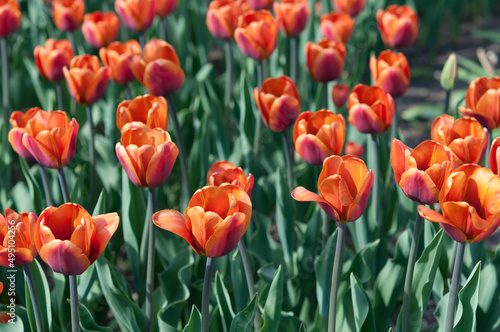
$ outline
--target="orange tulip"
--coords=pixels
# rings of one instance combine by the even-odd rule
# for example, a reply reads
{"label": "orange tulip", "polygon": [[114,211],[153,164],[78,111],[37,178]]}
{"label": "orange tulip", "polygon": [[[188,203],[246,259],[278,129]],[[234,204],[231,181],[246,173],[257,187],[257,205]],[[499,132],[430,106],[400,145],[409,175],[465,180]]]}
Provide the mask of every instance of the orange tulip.
{"label": "orange tulip", "polygon": [[364,154],[364,146],[360,144],[358,144],[352,141],[348,141],[345,146],[345,154],[348,155],[353,155],[359,158],[361,158]]}
{"label": "orange tulip", "polygon": [[241,167],[237,167],[231,163],[226,161],[220,161],[213,164],[209,170],[207,174],[207,182],[209,186],[215,186],[219,187],[224,184],[230,184],[235,185],[241,188],[246,191],[249,196],[251,196],[252,191],[254,183],[254,178],[252,174],[249,174],[247,178],[244,172]]}
{"label": "orange tulip", "polygon": [[148,29],[152,24],[156,14],[156,0],[115,0],[115,10],[123,23],[127,28],[140,33]]}
{"label": "orange tulip", "polygon": [[73,57],[73,50],[71,44],[65,39],[58,40],[48,39],[44,46],[39,45],[35,47],[34,51],[35,63],[42,77],[52,82],[57,82],[64,78],[63,67],[69,67],[71,60]]}
{"label": "orange tulip", "polygon": [[329,40],[338,42],[347,43],[349,40],[353,31],[355,25],[355,21],[352,17],[344,13],[332,12],[330,13],[321,15],[320,20],[320,29],[322,34],[324,38]]}
{"label": "orange tulip", "polygon": [[280,132],[284,130],[294,123],[300,112],[301,107],[300,98],[296,87],[292,80],[284,75],[278,78],[269,78],[264,81],[261,89],[257,88],[254,89],[254,99],[261,114],[264,124],[273,131]]}
{"label": "orange tulip", "polygon": [[39,164],[45,167],[56,169],[66,166],[72,159],[74,155],[76,146],[76,139],[79,127],[75,119],[69,120],[65,112],[61,111],[40,111],[35,113],[28,122],[25,128],[26,132],[23,136],[23,144],[26,148]]}
{"label": "orange tulip", "polygon": [[336,114],[328,110],[323,109],[314,113],[309,111],[300,114],[295,123],[293,131],[293,139],[297,153],[307,162],[314,165],[322,165],[325,159],[332,155],[338,155],[341,153],[345,138],[345,118],[340,114]]}
{"label": "orange tulip", "polygon": [[394,4],[387,7],[385,11],[381,9],[377,12],[376,16],[378,28],[384,44],[392,48],[402,48],[411,45],[415,40],[418,33],[418,19],[414,10],[408,6],[404,5],[398,5]]}
{"label": "orange tulip", "polygon": [[234,185],[224,184],[219,187],[207,186],[196,191],[183,215],[177,211],[171,210],[164,210],[157,212],[153,215],[153,222],[156,226],[174,233],[184,238],[198,255],[205,255],[209,257],[218,257],[226,255],[234,249],[248,227],[252,212],[252,204],[249,196],[243,189]]}
{"label": "orange tulip", "polygon": [[398,97],[404,95],[408,87],[410,80],[410,72],[407,60],[403,53],[395,53],[390,50],[385,50],[379,54],[379,58],[371,57],[370,62],[370,68],[375,84],[393,97]]}
{"label": "orange tulip", "polygon": [[274,0],[245,0],[245,1],[250,8],[251,9],[255,11],[266,9],[271,9],[273,5]]}
{"label": "orange tulip", "polygon": [[80,205],[72,203],[67,203],[57,207],[49,207],[44,210],[39,217],[34,230],[34,239],[39,256],[51,267],[53,271],[67,275],[80,275],[101,255],[118,226],[119,222],[119,217],[117,213],[104,214],[93,217]]}
{"label": "orange tulip", "polygon": [[211,1],[207,12],[206,23],[209,31],[215,38],[229,40],[233,38],[235,29],[236,29],[240,12],[240,5],[238,2],[231,0],[215,0]]}
{"label": "orange tulip", "polygon": [[136,79],[129,66],[129,59],[134,55],[141,55],[142,50],[139,43],[135,40],[130,40],[125,43],[119,42],[113,42],[106,48],[101,48],[99,51],[99,56],[104,65],[110,67],[110,77],[113,82],[120,84],[125,84]]}
{"label": "orange tulip", "polygon": [[37,219],[37,216],[33,213],[22,212],[19,214],[10,209],[5,209],[5,217],[0,214],[0,265],[9,268],[29,264],[33,261],[37,254],[34,241],[32,239]]}
{"label": "orange tulip", "polygon": [[499,175],[500,175],[500,150],[498,149],[500,146],[500,137],[497,137],[493,142],[491,148],[489,158],[489,165],[494,174]]}
{"label": "orange tulip", "polygon": [[390,94],[385,93],[381,88],[374,86],[367,86],[359,83],[353,90],[349,98],[349,115],[348,122],[355,126],[358,131],[362,133],[367,133],[378,134],[386,131],[391,125],[394,113],[395,107],[393,99]]}
{"label": "orange tulip", "polygon": [[481,77],[470,83],[465,99],[466,108],[459,107],[460,112],[465,116],[476,118],[482,125],[490,130],[500,127],[500,77],[487,78],[485,77]]}
{"label": "orange tulip", "polygon": [[310,13],[309,6],[307,0],[282,0],[279,2],[274,2],[273,7],[280,29],[289,37],[293,37],[299,35],[303,31],[306,26]]}
{"label": "orange tulip", "polygon": [[20,25],[21,19],[20,7],[18,2],[14,0],[0,0],[0,38],[3,38],[17,31]]}
{"label": "orange tulip", "polygon": [[97,48],[105,47],[117,39],[120,25],[118,18],[113,12],[104,12],[96,11],[96,12],[85,15],[82,27],[82,33],[85,39],[92,47]]}
{"label": "orange tulip", "polygon": [[109,67],[102,67],[98,57],[86,54],[81,56],[75,56],[71,61],[69,69],[64,66],[63,71],[67,84],[68,90],[73,98],[80,104],[92,104],[104,95],[109,79]]}
{"label": "orange tulip", "polygon": [[356,16],[362,11],[366,4],[366,0],[333,0],[333,4],[336,12],[342,13],[346,13],[352,17]]}
{"label": "orange tulip", "polygon": [[168,110],[167,101],[162,97],[157,97],[150,95],[145,95],[143,96],[139,96],[132,100],[125,100],[118,105],[116,116],[116,123],[118,128],[122,133],[129,129],[131,125],[136,122],[140,122],[150,128],[159,128],[164,130],[168,130]]}
{"label": "orange tulip", "polygon": [[344,44],[341,42],[330,41],[326,39],[322,39],[317,45],[309,41],[305,47],[307,65],[311,77],[315,80],[323,83],[338,79],[342,73],[345,62],[346,52]]}
{"label": "orange tulip", "polygon": [[326,159],[323,164],[323,168],[318,180],[318,190],[321,196],[314,193],[302,187],[298,187],[293,190],[291,196],[298,201],[316,201],[329,217],[334,220],[340,222],[350,222],[358,219],[366,208],[371,188],[374,178],[374,174],[372,170],[368,171],[364,162],[360,159],[354,156],[347,155],[342,157],[338,156],[331,156]]}
{"label": "orange tulip", "polygon": [[52,0],[52,14],[54,23],[59,30],[64,31],[73,31],[78,29],[82,23],[83,17],[85,10],[85,5],[84,0]]}
{"label": "orange tulip", "polygon": [[443,184],[446,177],[449,176],[455,167],[455,163],[453,155],[451,151],[435,141],[428,140],[423,142],[413,149],[409,148],[397,139],[392,139],[390,158],[394,172],[395,180],[408,198],[422,204],[432,204],[438,201],[439,192]]}
{"label": "orange tulip", "polygon": [[117,156],[122,166],[132,182],[137,186],[143,188],[147,187],[151,188],[155,188],[161,185],[167,178],[171,171],[178,154],[178,148],[171,140],[170,135],[165,131],[159,128],[152,129],[144,125],[131,127],[122,133],[121,139],[121,143],[117,143],[115,148]]}
{"label": "orange tulip", "polygon": [[334,103],[337,108],[344,106],[348,99],[350,91],[350,86],[346,84],[335,84],[335,85],[332,89],[332,98]]}
{"label": "orange tulip", "polygon": [[27,126],[29,120],[33,117],[39,112],[45,112],[37,107],[35,107],[30,109],[25,113],[18,111],[14,111],[11,115],[10,120],[9,120],[13,128],[9,132],[8,139],[14,151],[22,157],[27,160],[34,160],[34,158],[31,154],[29,150],[24,146],[23,141],[23,136],[27,131],[25,127]]}
{"label": "orange tulip", "polygon": [[445,114],[435,119],[431,128],[431,139],[449,148],[453,153],[456,161],[458,165],[469,163],[480,163],[485,155],[488,142],[488,131],[482,127],[478,121],[473,118],[466,117],[455,120],[452,116]]}
{"label": "orange tulip", "polygon": [[173,12],[174,12],[177,7],[178,3],[178,0],[156,0],[156,15],[162,18],[168,15]]}
{"label": "orange tulip", "polygon": [[251,11],[241,15],[238,20],[238,26],[235,31],[234,36],[238,46],[243,54],[248,57],[252,58],[257,61],[261,61],[270,57],[276,46],[278,31],[278,24],[271,14],[271,13],[266,10],[260,10],[256,12]]}
{"label": "orange tulip", "polygon": [[475,243],[483,240],[493,233],[500,224],[500,202],[498,198],[500,195],[500,177],[496,175],[490,170],[475,164],[465,164],[456,169],[450,176],[446,178],[442,188],[439,194],[439,200],[442,214],[428,208],[422,205],[417,206],[420,216],[432,222],[438,222],[447,234],[457,242],[462,242],[467,241],[471,243]]}
{"label": "orange tulip", "polygon": [[139,56],[134,56],[129,59],[129,65],[133,73],[149,92],[156,96],[167,96],[175,92],[180,89],[184,81],[184,72],[180,66],[180,62],[174,49],[171,45],[164,41],[159,39],[154,39],[145,44],[142,60]]}

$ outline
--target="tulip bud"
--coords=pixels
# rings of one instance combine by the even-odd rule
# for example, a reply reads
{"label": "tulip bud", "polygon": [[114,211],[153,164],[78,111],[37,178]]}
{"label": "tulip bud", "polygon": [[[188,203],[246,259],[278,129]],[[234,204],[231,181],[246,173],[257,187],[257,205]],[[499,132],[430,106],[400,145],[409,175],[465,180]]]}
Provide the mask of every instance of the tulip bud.
{"label": "tulip bud", "polygon": [[458,77],[457,74],[457,61],[455,53],[452,53],[448,58],[445,63],[441,74],[440,81],[441,85],[446,91],[450,91],[454,89]]}
{"label": "tulip bud", "polygon": [[226,161],[220,161],[213,164],[210,168],[207,174],[207,181],[208,185],[213,186],[219,187],[224,184],[231,184],[239,187],[243,189],[250,197],[252,192],[254,182],[254,178],[252,174],[249,174],[247,178],[244,172],[241,167],[237,167],[231,163]]}
{"label": "tulip bud", "polygon": [[335,84],[333,88],[332,89],[332,98],[334,103],[337,108],[344,106],[348,99],[350,91],[350,89],[349,85],[343,84]]}
{"label": "tulip bud", "polygon": [[78,29],[82,23],[83,17],[85,10],[85,5],[84,0],[53,0],[52,5],[52,14],[54,23],[59,30],[64,31],[73,31]]}
{"label": "tulip bud", "polygon": [[119,84],[125,84],[135,80],[136,78],[130,68],[129,61],[134,55],[141,55],[142,50],[140,44],[135,40],[130,40],[125,43],[119,42],[113,42],[106,48],[101,48],[99,51],[99,56],[104,65],[105,66],[109,67],[109,71],[111,80]]}
{"label": "tulip bud", "polygon": [[21,22],[21,18],[20,7],[18,2],[14,0],[0,0],[0,38],[3,38],[17,31],[19,27]]}
{"label": "tulip bud", "polygon": [[356,16],[362,11],[366,4],[366,0],[333,0],[334,7],[336,12],[342,13],[346,13],[352,17]]}
{"label": "tulip bud", "polygon": [[377,12],[376,17],[379,31],[383,40],[384,44],[392,48],[402,48],[411,45],[415,40],[418,33],[418,19],[416,13],[411,7],[404,5],[400,6],[395,4],[387,7],[385,11],[381,9]]}
{"label": "tulip bud", "polygon": [[156,15],[161,18],[162,18],[170,14],[170,13],[174,12],[177,7],[178,3],[178,0],[156,0]]}
{"label": "tulip bud", "polygon": [[378,58],[372,57],[370,60],[370,68],[374,82],[387,93],[391,94],[391,96],[395,98],[404,95],[408,87],[410,80],[410,72],[407,60],[403,53],[395,53],[389,49],[385,51],[381,52]]}
{"label": "tulip bud", "polygon": [[326,39],[322,39],[317,45],[309,41],[305,47],[307,67],[312,78],[317,81],[324,83],[338,79],[342,73],[345,62],[346,52],[344,44],[341,42],[330,41]]}
{"label": "tulip bud", "polygon": [[122,133],[128,130],[132,123],[139,122],[152,129],[157,128],[164,130],[168,130],[168,112],[167,101],[162,97],[155,97],[151,95],[145,95],[143,96],[139,96],[132,100],[125,100],[118,105],[116,116],[116,123],[118,128]]}
{"label": "tulip bud", "polygon": [[364,133],[378,134],[386,131],[392,123],[395,108],[394,101],[390,94],[385,93],[381,88],[374,86],[367,86],[359,83],[353,90],[349,98],[349,103],[348,107],[349,111],[349,116],[348,120],[359,132]]}
{"label": "tulip bud", "polygon": [[334,12],[329,13],[321,15],[320,22],[320,29],[322,34],[324,38],[333,41],[347,43],[350,38],[355,25],[355,21],[352,17],[347,14],[340,13]]}
{"label": "tulip bud", "polygon": [[207,12],[206,23],[209,31],[215,38],[229,40],[233,38],[235,29],[236,29],[238,22],[238,18],[240,14],[240,6],[238,2],[231,0],[215,0],[211,1]]}
{"label": "tulip bud", "polygon": [[10,269],[14,266],[18,266],[30,264],[37,255],[37,253],[33,239],[33,234],[37,220],[37,216],[33,213],[21,212],[21,215],[10,209],[5,209],[5,217],[0,214],[0,238],[3,240],[0,244],[0,265]]}
{"label": "tulip bud", "polygon": [[71,60],[73,57],[73,50],[71,44],[65,38],[58,41],[53,39],[48,39],[44,46],[39,45],[35,47],[34,51],[35,63],[42,77],[52,82],[57,82],[64,78],[63,67],[69,67]]}
{"label": "tulip bud", "polygon": [[97,11],[90,14],[86,14],[84,17],[84,21],[82,27],[82,33],[86,41],[94,48],[99,48],[108,46],[112,42],[116,40],[118,35],[120,24],[117,16],[112,12],[104,12]]}
{"label": "tulip bud", "polygon": [[310,13],[309,6],[307,0],[282,0],[279,2],[274,2],[273,7],[280,28],[288,37],[292,37],[296,36],[302,32],[306,26]]}
{"label": "tulip bud", "polygon": [[156,4],[155,0],[115,0],[115,10],[123,23],[128,29],[141,33],[148,29],[152,24],[156,14]]}
{"label": "tulip bud", "polygon": [[484,127],[491,131],[496,128],[500,127],[500,77],[487,78],[485,77],[481,77],[470,83],[465,99],[465,104],[466,108],[459,107],[460,112],[465,116],[476,118]]}
{"label": "tulip bud", "polygon": [[261,61],[269,58],[275,48],[278,34],[278,24],[271,14],[271,13],[265,10],[261,10],[256,12],[250,11],[240,16],[238,20],[238,26],[235,31],[234,36],[238,46],[243,54],[248,57],[252,58],[257,61]]}
{"label": "tulip bud", "polygon": [[34,158],[29,151],[23,144],[23,137],[26,132],[26,128],[28,121],[32,118],[38,113],[44,111],[37,107],[29,109],[25,114],[19,111],[13,111],[9,120],[13,128],[9,132],[8,139],[14,151],[22,157],[27,160],[34,160]]}

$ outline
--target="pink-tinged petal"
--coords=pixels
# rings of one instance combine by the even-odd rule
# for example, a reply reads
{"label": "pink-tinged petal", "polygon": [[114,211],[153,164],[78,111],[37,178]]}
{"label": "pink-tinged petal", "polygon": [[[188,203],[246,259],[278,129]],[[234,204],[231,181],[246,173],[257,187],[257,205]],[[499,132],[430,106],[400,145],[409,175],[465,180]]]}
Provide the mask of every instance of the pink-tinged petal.
{"label": "pink-tinged petal", "polygon": [[86,90],[85,94],[85,98],[88,104],[92,104],[103,96],[106,91],[106,88],[109,80],[109,76],[110,72],[109,67],[101,67],[95,74],[92,80]]}
{"label": "pink-tinged petal", "polygon": [[310,201],[322,202],[328,204],[325,199],[320,196],[319,195],[308,190],[303,187],[299,186],[301,187],[297,187],[292,191],[291,195],[295,200],[305,202],[312,202]]}
{"label": "pink-tinged petal", "polygon": [[409,148],[398,139],[393,139],[391,143],[390,159],[394,172],[395,179],[398,184],[400,183],[401,177],[405,171],[405,167],[406,151],[411,152],[413,150]]}
{"label": "pink-tinged petal", "polygon": [[151,94],[158,96],[167,96],[175,92],[180,89],[184,81],[184,71],[176,64],[170,60],[158,59],[147,64],[144,71],[143,81],[142,82]]}
{"label": "pink-tinged petal", "polygon": [[348,211],[348,217],[347,222],[353,221],[357,219],[362,215],[366,208],[374,179],[375,176],[373,171],[371,169],[367,175],[356,196]]}
{"label": "pink-tinged petal", "polygon": [[24,146],[23,141],[23,136],[26,132],[26,130],[25,129],[17,128],[13,128],[9,131],[8,136],[8,140],[10,143],[15,152],[25,159],[28,160],[33,160],[34,158],[26,147]]}
{"label": "pink-tinged petal", "polygon": [[115,150],[120,163],[127,174],[130,180],[137,186],[143,188],[147,187],[147,184],[141,183],[141,179],[137,171],[136,161],[131,159],[125,147],[119,143],[116,144]]}
{"label": "pink-tinged petal", "polygon": [[402,174],[399,184],[406,196],[412,200],[422,204],[426,204],[430,205],[438,201],[439,191],[436,185],[428,175],[424,172],[415,168],[408,170]]}
{"label": "pink-tinged petal", "polygon": [[244,55],[253,59],[257,61],[261,61],[265,59],[265,53],[261,46],[254,42],[252,38],[250,38],[247,32],[243,29],[237,28],[234,33],[234,37],[241,51]]}
{"label": "pink-tinged petal", "polygon": [[[474,243],[479,242],[487,238],[488,237],[499,227],[500,223],[500,212],[496,212],[491,218],[488,223],[488,224],[485,229],[480,229],[485,231],[479,232],[480,233],[476,237],[468,240],[470,243]],[[478,218],[478,214],[474,214],[476,215],[473,215],[473,222],[476,226],[477,222],[474,221]]]}
{"label": "pink-tinged petal", "polygon": [[164,183],[166,179],[170,174],[179,152],[177,146],[172,142],[166,142],[166,143],[158,147],[156,152],[151,159],[148,165],[146,173],[146,182],[148,183],[148,187],[153,188],[157,187]]}
{"label": "pink-tinged petal", "polygon": [[55,169],[59,168],[59,164],[57,158],[54,156],[47,150],[38,144],[36,140],[30,135],[26,134],[27,135],[23,135],[23,144],[26,148],[36,160],[38,163],[44,167]]}
{"label": "pink-tinged petal", "polygon": [[197,250],[199,250],[194,245],[191,233],[189,231],[186,226],[186,221],[184,217],[180,212],[173,210],[162,210],[153,214],[152,220],[154,224],[158,227],[171,232],[185,239],[193,248],[197,253],[201,255]]}
{"label": "pink-tinged petal", "polygon": [[315,136],[310,134],[306,134],[298,137],[295,142],[296,148],[297,153],[307,162],[313,165],[322,165],[324,160],[331,155],[329,150],[324,143]]}
{"label": "pink-tinged petal", "polygon": [[62,240],[54,240],[42,246],[39,252],[41,258],[51,267],[54,272],[61,273],[67,275],[80,275],[90,266],[90,262],[87,256],[77,247],[68,240],[60,241]]}
{"label": "pink-tinged petal", "polygon": [[104,214],[93,217],[96,226],[94,235],[92,239],[92,255],[88,258],[92,264],[102,253],[106,247],[114,233],[115,233],[118,227],[120,218],[117,213],[107,213],[109,214]]}
{"label": "pink-tinged petal", "polygon": [[218,257],[226,255],[234,249],[245,232],[246,226],[245,220],[246,218],[243,213],[237,213],[228,217],[220,223],[206,243],[206,253],[207,257]]}

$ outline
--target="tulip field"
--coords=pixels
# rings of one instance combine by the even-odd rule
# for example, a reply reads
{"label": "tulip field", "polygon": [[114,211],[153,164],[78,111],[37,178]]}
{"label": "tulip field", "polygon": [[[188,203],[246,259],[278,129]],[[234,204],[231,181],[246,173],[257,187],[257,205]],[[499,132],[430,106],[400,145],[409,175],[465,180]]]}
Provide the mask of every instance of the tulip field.
{"label": "tulip field", "polygon": [[[500,331],[500,96],[500,70],[498,66],[500,4],[496,1],[325,0],[0,0],[0,91],[0,331],[56,331],[265,332]],[[414,104],[416,93],[426,102]]]}

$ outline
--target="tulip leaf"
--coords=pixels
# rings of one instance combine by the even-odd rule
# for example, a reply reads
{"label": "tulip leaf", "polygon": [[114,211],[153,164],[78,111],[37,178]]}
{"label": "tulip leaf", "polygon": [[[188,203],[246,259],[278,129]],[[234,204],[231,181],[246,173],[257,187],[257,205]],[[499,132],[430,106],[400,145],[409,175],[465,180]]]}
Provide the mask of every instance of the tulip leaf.
{"label": "tulip leaf", "polygon": [[42,85],[42,81],[40,79],[40,75],[38,70],[35,64],[32,60],[25,56],[23,58],[23,62],[27,71],[39,102],[42,109],[46,110],[50,109],[48,103],[45,90]]}
{"label": "tulip leaf", "polygon": [[243,263],[241,255],[239,248],[236,251],[235,249],[231,255],[230,253],[230,263],[231,278],[234,294],[235,303],[235,307],[236,311],[244,310],[245,306],[249,299],[249,295],[247,289],[246,278],[244,272]]}
{"label": "tulip leaf", "polygon": [[[40,187],[31,174],[29,170],[28,165],[25,159],[19,156],[19,160],[22,171],[27,183],[32,202],[34,210],[34,212],[38,214],[42,212],[44,208],[43,203],[44,201]],[[42,165],[38,167],[43,167]]]}
{"label": "tulip leaf", "polygon": [[[30,326],[27,312],[25,308],[19,305],[15,305],[15,314],[14,323],[7,322],[6,324],[0,323],[0,332],[19,332],[30,331]],[[9,313],[11,308],[10,309],[8,305],[0,304],[0,313]],[[11,318],[14,316],[10,316]]]}
{"label": "tulip leaf", "polygon": [[283,277],[282,266],[280,266],[277,271],[273,280],[271,284],[264,308],[263,319],[263,324],[260,331],[269,332],[277,332],[279,328],[281,316],[281,310],[283,302]]}
{"label": "tulip leaf", "polygon": [[276,188],[276,225],[281,245],[283,249],[284,260],[288,270],[292,275],[296,275],[295,266],[293,259],[294,237],[295,203],[291,196],[286,182],[279,168],[277,171]]}
{"label": "tulip leaf", "polygon": [[167,303],[167,307],[169,307],[187,301],[190,295],[190,291],[189,289],[193,272],[194,257],[191,247],[186,247],[175,256],[170,263],[167,269],[159,274],[159,279],[162,291]]}
{"label": "tulip leaf", "polygon": [[[42,314],[43,324],[46,331],[52,331],[52,314],[51,305],[50,290],[47,279],[43,270],[43,269],[35,258],[32,263],[24,267],[25,270],[30,269],[38,299],[40,310]],[[27,306],[26,307],[29,319],[32,327],[35,326],[35,320],[30,292],[29,291],[27,282],[25,286],[26,302]]]}
{"label": "tulip leaf", "polygon": [[225,332],[229,331],[232,321],[235,315],[232,308],[231,304],[231,300],[229,294],[219,273],[217,270],[215,278],[215,287],[216,291],[215,293],[223,327],[223,331]]}
{"label": "tulip leaf", "polygon": [[373,309],[371,304],[370,299],[364,289],[359,279],[351,272],[350,277],[351,292],[352,302],[352,307],[354,315],[356,331],[375,331],[375,321]]}
{"label": "tulip leaf", "polygon": [[418,104],[407,109],[401,114],[401,118],[406,121],[425,120],[433,120],[437,117],[443,114],[442,106],[434,104]]}
{"label": "tulip leaf", "polygon": [[57,318],[58,324],[62,327],[62,331],[69,330],[64,327],[71,326],[71,320],[70,303],[66,300],[70,298],[69,283],[67,276],[57,273],[51,273],[54,281],[54,287],[51,294],[51,299],[53,318],[54,321],[53,326]]}
{"label": "tulip leaf", "polygon": [[377,252],[380,243],[380,239],[377,239],[359,250],[356,254],[352,261],[351,266],[349,272],[353,273],[357,276],[359,276],[359,280],[363,283],[368,282],[371,278],[375,276],[376,263],[377,259]]}
{"label": "tulip leaf", "polygon": [[231,324],[230,332],[250,332],[254,331],[254,318],[258,309],[257,296],[256,294],[247,307],[236,315]]}
{"label": "tulip leaf", "polygon": [[479,291],[479,300],[477,314],[477,331],[498,331],[500,326],[500,301],[497,300],[500,298],[500,246],[498,246],[494,259],[486,265],[481,272],[481,281]]}
{"label": "tulip leaf", "polygon": [[201,315],[197,308],[193,304],[191,313],[190,318],[187,325],[186,325],[182,331],[183,332],[197,332],[201,331]]}
{"label": "tulip leaf", "polygon": [[98,326],[100,325],[96,324],[92,315],[88,308],[80,302],[79,304],[80,326],[82,331],[85,332],[112,332],[112,329],[108,327]]}
{"label": "tulip leaf", "polygon": [[105,204],[106,206],[106,197],[104,189],[103,189],[100,194],[98,198],[97,202],[93,211],[92,216],[96,216],[102,214],[104,214],[106,209]]}
{"label": "tulip leaf", "polygon": [[478,304],[478,300],[480,280],[481,261],[479,261],[474,268],[465,284],[459,292],[458,296],[459,304],[456,313],[454,330],[458,331],[476,331],[476,312]]}
{"label": "tulip leaf", "polygon": [[159,332],[180,332],[180,329],[178,327],[180,319],[179,321],[178,317],[182,316],[181,315],[184,309],[184,303],[181,303],[170,306],[164,305],[162,309],[158,313],[158,322]]}

